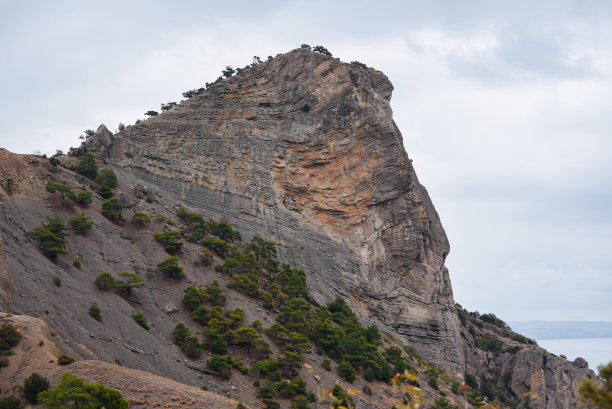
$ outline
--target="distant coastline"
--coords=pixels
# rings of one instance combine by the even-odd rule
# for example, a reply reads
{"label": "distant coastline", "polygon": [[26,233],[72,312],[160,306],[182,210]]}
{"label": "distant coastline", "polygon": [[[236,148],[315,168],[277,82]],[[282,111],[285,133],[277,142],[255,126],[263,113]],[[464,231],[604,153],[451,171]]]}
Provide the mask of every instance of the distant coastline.
{"label": "distant coastline", "polygon": [[533,339],[540,340],[567,339],[583,339],[612,338],[612,321],[545,321],[535,320],[533,321],[512,321],[507,323],[514,331]]}

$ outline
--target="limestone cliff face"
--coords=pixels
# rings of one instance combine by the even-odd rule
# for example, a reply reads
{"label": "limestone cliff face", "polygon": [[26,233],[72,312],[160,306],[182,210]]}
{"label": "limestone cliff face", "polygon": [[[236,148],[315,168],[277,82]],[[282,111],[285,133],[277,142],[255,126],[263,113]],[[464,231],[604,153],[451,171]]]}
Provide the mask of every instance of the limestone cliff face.
{"label": "limestone cliff face", "polygon": [[425,189],[419,182],[402,144],[402,136],[393,121],[389,102],[393,87],[385,75],[301,48],[255,66],[232,78],[218,83],[167,112],[113,136],[102,128],[92,139],[90,147],[125,180],[143,183],[164,197],[175,200],[212,217],[228,217],[247,237],[257,234],[272,237],[278,241],[282,257],[307,271],[309,283],[318,302],[330,301],[337,293],[345,296],[362,317],[397,333],[420,350],[425,358],[445,368],[464,372],[464,357],[448,272],[444,265],[449,245],[438,216]]}

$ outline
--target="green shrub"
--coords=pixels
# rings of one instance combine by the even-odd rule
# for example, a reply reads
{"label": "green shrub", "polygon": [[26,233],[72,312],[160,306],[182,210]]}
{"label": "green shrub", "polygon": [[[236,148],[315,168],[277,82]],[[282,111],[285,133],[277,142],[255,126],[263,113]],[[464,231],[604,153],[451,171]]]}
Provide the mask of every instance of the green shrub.
{"label": "green shrub", "polygon": [[355,380],[356,376],[356,371],[350,363],[347,360],[343,360],[339,363],[338,368],[338,375],[342,378],[349,382],[353,382]]}
{"label": "green shrub", "polygon": [[198,255],[197,259],[193,262],[196,264],[201,264],[205,266],[209,265],[213,262],[214,258],[213,254],[208,248],[204,248]]}
{"label": "green shrub", "polygon": [[502,320],[498,318],[495,314],[491,313],[486,313],[488,314],[482,314],[480,317],[481,320],[485,322],[490,323],[498,327],[503,328],[507,326],[507,324]]}
{"label": "green shrub", "polygon": [[264,379],[256,389],[256,396],[263,399],[267,399],[272,398],[275,394],[275,390],[274,383],[268,379]]}
{"label": "green shrub", "polygon": [[449,403],[445,398],[441,397],[436,400],[434,404],[431,408],[434,409],[455,409],[458,407]]}
{"label": "green shrub", "polygon": [[111,409],[128,409],[129,405],[119,391],[107,387],[101,382],[94,384],[86,384],[83,379],[71,375],[69,372],[65,372],[56,389],[49,389],[38,394],[38,401],[44,407],[49,409],[64,408],[87,408],[96,409],[100,408]]}
{"label": "green shrub", "polygon": [[64,242],[64,237],[69,235],[63,232],[68,229],[63,223],[59,217],[55,217],[53,218],[47,217],[48,224],[42,223],[42,225],[27,233],[30,237],[34,238],[49,258],[56,258],[58,254],[65,254],[68,252],[63,248]]}
{"label": "green shrub", "polygon": [[80,270],[82,269],[82,264],[79,257],[77,256],[74,260],[72,264],[74,267]]}
{"label": "green shrub", "polygon": [[132,292],[132,288],[141,288],[146,287],[146,285],[137,273],[124,271],[119,274],[126,279],[124,280],[115,279],[113,276],[106,272],[101,273],[96,279],[95,283],[97,287],[103,290],[107,290],[124,288],[126,291],[126,296],[131,298]]}
{"label": "green shrub", "polygon": [[122,214],[122,206],[118,199],[113,197],[103,202],[102,207],[102,214],[108,218],[114,221],[121,221],[125,220]]}
{"label": "green shrub", "polygon": [[216,236],[225,241],[240,240],[242,238],[240,233],[232,228],[230,224],[224,221],[217,222],[212,221],[207,224],[208,231],[212,234]]}
{"label": "green shrub", "polygon": [[279,395],[284,398],[292,398],[298,395],[304,395],[306,392],[305,388],[307,384],[302,377],[298,376],[291,381],[283,380],[275,384],[275,387]]}
{"label": "green shrub", "polygon": [[143,226],[146,224],[151,223],[151,219],[146,213],[140,212],[135,212],[130,220],[134,223],[138,225]]}
{"label": "green shrub", "polygon": [[492,352],[496,354],[502,352],[502,342],[498,339],[493,338],[481,337],[476,340],[476,346],[483,350]]}
{"label": "green shrub", "polygon": [[203,300],[203,293],[202,295],[203,290],[201,289],[198,290],[195,286],[189,286],[184,289],[184,296],[182,301],[188,309],[188,310],[192,311],[198,308]]}
{"label": "green shrub", "polygon": [[53,278],[53,282],[56,287],[61,287],[62,283],[62,281],[60,277],[56,275]]}
{"label": "green shrub", "polygon": [[57,362],[61,365],[68,365],[74,362],[76,360],[72,357],[64,354],[57,359]]}
{"label": "green shrub", "polygon": [[165,232],[156,232],[154,235],[155,239],[163,245],[165,250],[169,253],[173,254],[177,252],[182,248],[183,244],[179,239],[183,238],[182,237],[182,231],[170,230]]}
{"label": "green shrub", "polygon": [[215,279],[212,284],[208,285],[203,292],[204,299],[211,301],[213,306],[223,306],[226,301],[226,297],[223,293],[223,291]]}
{"label": "green shrub", "polygon": [[98,191],[98,193],[102,198],[107,199],[111,198],[113,196],[113,192],[111,188],[105,183],[102,183]]}
{"label": "green shrub", "polygon": [[165,260],[157,264],[161,271],[163,271],[168,277],[173,278],[183,278],[184,276],[183,270],[178,264],[178,259],[175,257],[170,257]]}
{"label": "green shrub", "polygon": [[94,303],[92,303],[88,311],[89,315],[98,321],[101,321],[101,311],[99,307],[95,301]]}
{"label": "green shrub", "polygon": [[324,358],[322,361],[321,365],[325,370],[330,371],[331,371],[331,360],[327,358]]}
{"label": "green shrub", "polygon": [[137,324],[143,328],[148,331],[150,329],[147,321],[145,317],[142,313],[138,312],[132,313],[132,317]]}
{"label": "green shrub", "polygon": [[102,184],[107,184],[108,187],[113,188],[113,189],[117,187],[117,177],[113,171],[113,170],[108,168],[104,168],[99,171],[99,172],[96,178],[96,180]]}
{"label": "green shrub", "polygon": [[301,395],[298,395],[292,402],[290,406],[290,409],[310,409],[310,405],[308,400],[305,396]]}
{"label": "green shrub", "polygon": [[92,203],[92,194],[90,191],[82,190],[75,196],[74,201],[77,203],[83,205],[87,205]]}
{"label": "green shrub", "polygon": [[199,359],[201,355],[203,345],[198,341],[197,337],[191,335],[189,328],[185,326],[183,322],[179,322],[176,326],[172,334],[174,338],[174,342],[181,350],[186,356],[195,359]]}
{"label": "green shrub", "polygon": [[456,395],[461,395],[461,387],[459,383],[457,382],[453,382],[451,386],[451,392]]}
{"label": "green shrub", "polygon": [[21,333],[9,322],[4,322],[0,328],[0,352],[7,351],[18,344],[22,337]]}
{"label": "green shrub", "polygon": [[336,384],[330,392],[332,396],[337,400],[331,404],[335,408],[343,407],[350,408],[355,406],[353,399],[350,395],[347,394],[339,384]]}
{"label": "green shrub", "polygon": [[231,371],[233,363],[232,357],[228,355],[214,355],[206,361],[207,366],[211,369],[215,371],[219,372],[220,376],[226,379],[230,379],[231,375]]}
{"label": "green shrub", "polygon": [[203,241],[203,245],[222,256],[223,257],[225,257],[227,253],[227,242],[221,239],[214,237],[208,237]]}
{"label": "green shrub", "polygon": [[37,403],[37,396],[39,393],[49,389],[50,385],[48,379],[36,373],[32,373],[30,376],[25,379],[23,389],[24,396],[29,402],[33,403]]}
{"label": "green shrub", "polygon": [[23,409],[24,407],[19,399],[13,395],[1,399],[0,402],[0,409]]}
{"label": "green shrub", "polygon": [[75,166],[75,170],[82,175],[87,177],[91,179],[95,179],[98,172],[98,168],[96,164],[94,156],[90,153],[86,153],[80,157],[79,163]]}
{"label": "green shrub", "polygon": [[65,184],[48,180],[46,184],[46,190],[50,193],[55,193],[59,196],[62,201],[62,205],[67,205],[69,202],[66,201],[66,199],[76,199],[73,189],[75,188],[69,184]]}
{"label": "green shrub", "polygon": [[332,56],[331,52],[324,47],[319,45],[318,45],[314,47],[313,46],[312,51],[320,53],[331,57]]}
{"label": "green shrub", "polygon": [[251,325],[257,332],[261,332],[263,324],[262,323],[260,320],[255,320]]}
{"label": "green shrub", "polygon": [[468,318],[467,314],[462,310],[458,308],[457,310],[458,316],[462,324],[463,325],[465,326],[467,322]]}
{"label": "green shrub", "polygon": [[521,350],[522,349],[518,346],[517,345],[509,347],[504,351],[511,354],[515,354]]}
{"label": "green shrub", "polygon": [[265,398],[263,400],[262,398],[262,403],[266,405],[265,407],[268,409],[280,409],[280,403],[274,400]]}
{"label": "green shrub", "polygon": [[197,242],[201,240],[207,230],[207,223],[204,219],[202,215],[197,213],[191,212],[186,209],[182,207],[177,212],[178,217],[188,226],[187,233],[187,241],[192,242]]}
{"label": "green shrub", "polygon": [[82,212],[81,214],[73,216],[69,221],[69,224],[74,232],[78,234],[85,235],[92,227],[94,223],[91,219]]}

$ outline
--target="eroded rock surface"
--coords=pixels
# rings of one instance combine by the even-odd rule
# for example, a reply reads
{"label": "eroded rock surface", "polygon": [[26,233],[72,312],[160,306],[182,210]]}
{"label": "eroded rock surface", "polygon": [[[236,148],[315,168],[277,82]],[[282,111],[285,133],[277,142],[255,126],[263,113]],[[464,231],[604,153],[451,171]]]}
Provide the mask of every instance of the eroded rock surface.
{"label": "eroded rock surface", "polygon": [[247,237],[262,233],[279,241],[281,256],[308,272],[309,283],[318,302],[330,301],[337,293],[346,296],[362,317],[395,331],[420,350],[424,357],[447,369],[463,371],[464,361],[449,277],[444,264],[449,245],[438,216],[425,189],[419,182],[402,144],[402,136],[393,121],[389,102],[393,87],[384,74],[306,50],[296,50],[249,69],[237,76],[214,85],[169,111],[117,134],[111,144],[95,142],[99,132],[91,138],[90,146],[99,146],[98,154],[124,178],[151,186],[167,199],[175,200],[212,217],[228,217]]}

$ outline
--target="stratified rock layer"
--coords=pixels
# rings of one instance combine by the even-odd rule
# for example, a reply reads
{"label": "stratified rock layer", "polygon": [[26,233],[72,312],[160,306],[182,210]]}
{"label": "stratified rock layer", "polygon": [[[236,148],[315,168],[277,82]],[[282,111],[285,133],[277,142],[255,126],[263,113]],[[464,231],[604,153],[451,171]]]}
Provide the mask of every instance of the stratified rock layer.
{"label": "stratified rock layer", "polygon": [[384,74],[303,49],[296,50],[255,66],[232,78],[218,83],[167,112],[113,136],[101,128],[91,142],[94,151],[126,180],[139,181],[162,196],[184,204],[211,217],[227,217],[248,237],[258,234],[273,238],[278,242],[282,258],[307,271],[309,284],[318,303],[329,301],[337,294],[345,296],[362,317],[396,332],[419,349],[425,358],[445,368],[464,372],[464,358],[450,282],[444,260],[449,251],[449,245],[438,216],[424,187],[420,185],[402,144],[402,136],[393,121],[389,102],[393,87]]}

